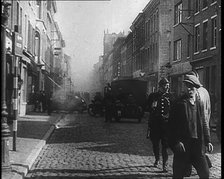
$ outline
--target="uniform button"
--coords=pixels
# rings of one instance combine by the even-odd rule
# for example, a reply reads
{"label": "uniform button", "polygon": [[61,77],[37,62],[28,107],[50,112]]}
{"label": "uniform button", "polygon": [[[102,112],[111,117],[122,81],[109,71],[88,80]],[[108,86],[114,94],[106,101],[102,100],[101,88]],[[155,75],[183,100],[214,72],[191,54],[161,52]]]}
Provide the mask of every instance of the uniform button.
{"label": "uniform button", "polygon": [[161,100],[164,101],[163,97]]}
{"label": "uniform button", "polygon": [[164,106],[161,107],[164,108]]}
{"label": "uniform button", "polygon": [[163,105],[165,103],[160,103]]}
{"label": "uniform button", "polygon": [[163,113],[165,111],[162,110],[161,112]]}

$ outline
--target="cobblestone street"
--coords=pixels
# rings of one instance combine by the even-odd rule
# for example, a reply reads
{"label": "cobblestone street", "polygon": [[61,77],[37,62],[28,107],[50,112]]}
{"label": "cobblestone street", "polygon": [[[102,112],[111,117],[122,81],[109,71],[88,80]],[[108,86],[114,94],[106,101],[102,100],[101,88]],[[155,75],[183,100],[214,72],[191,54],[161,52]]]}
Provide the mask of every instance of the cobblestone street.
{"label": "cobblestone street", "polygon": [[[146,117],[138,124],[136,119],[124,119],[120,122],[104,123],[104,118],[97,117],[89,117],[88,114],[67,114],[57,125],[56,129],[36,160],[33,165],[26,178],[50,179],[53,178],[109,178],[113,179],[120,178],[172,178],[172,160],[173,156],[171,151],[169,151],[169,167],[167,173],[162,172],[162,168],[161,164],[158,168],[153,167],[154,159],[151,142],[146,138],[147,122]],[[212,137],[214,146],[214,152],[210,156],[213,166],[211,169],[211,178],[221,178],[221,147],[214,133],[212,133]],[[193,169],[191,178],[198,178]]]}

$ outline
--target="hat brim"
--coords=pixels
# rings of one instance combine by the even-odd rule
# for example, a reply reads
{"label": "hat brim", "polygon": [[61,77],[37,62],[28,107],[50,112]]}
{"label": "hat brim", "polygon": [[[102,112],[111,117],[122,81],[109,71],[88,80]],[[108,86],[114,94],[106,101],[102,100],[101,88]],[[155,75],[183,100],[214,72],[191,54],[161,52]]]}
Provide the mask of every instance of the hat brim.
{"label": "hat brim", "polygon": [[184,80],[183,81],[183,82],[192,84],[193,86],[197,88],[201,87],[201,85],[196,84],[190,80],[186,79]]}

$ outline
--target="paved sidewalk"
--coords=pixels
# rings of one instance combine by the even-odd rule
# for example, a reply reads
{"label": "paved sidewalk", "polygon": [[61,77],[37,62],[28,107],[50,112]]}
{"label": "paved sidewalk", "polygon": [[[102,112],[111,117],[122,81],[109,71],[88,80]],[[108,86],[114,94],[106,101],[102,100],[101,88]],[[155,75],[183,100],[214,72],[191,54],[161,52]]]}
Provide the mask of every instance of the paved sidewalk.
{"label": "paved sidewalk", "polygon": [[[28,172],[43,147],[46,143],[47,138],[48,139],[55,128],[55,124],[60,120],[63,114],[58,114],[52,113],[51,117],[44,113],[32,113],[23,117],[19,117],[18,122],[16,146],[16,151],[13,151],[13,139],[14,138],[10,137],[9,142],[9,152],[10,162],[12,170],[11,172],[2,172],[2,179],[21,179],[25,177]],[[12,137],[12,125],[10,125],[11,135]]]}

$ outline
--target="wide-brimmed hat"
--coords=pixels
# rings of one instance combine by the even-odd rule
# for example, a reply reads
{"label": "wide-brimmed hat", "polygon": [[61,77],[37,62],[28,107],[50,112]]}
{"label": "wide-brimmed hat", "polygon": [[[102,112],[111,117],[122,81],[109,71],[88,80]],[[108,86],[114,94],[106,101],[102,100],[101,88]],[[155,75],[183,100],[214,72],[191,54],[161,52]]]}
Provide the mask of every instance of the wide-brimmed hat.
{"label": "wide-brimmed hat", "polygon": [[183,82],[192,84],[194,87],[198,88],[202,86],[202,85],[199,80],[195,75],[185,75],[185,77],[183,81]]}

